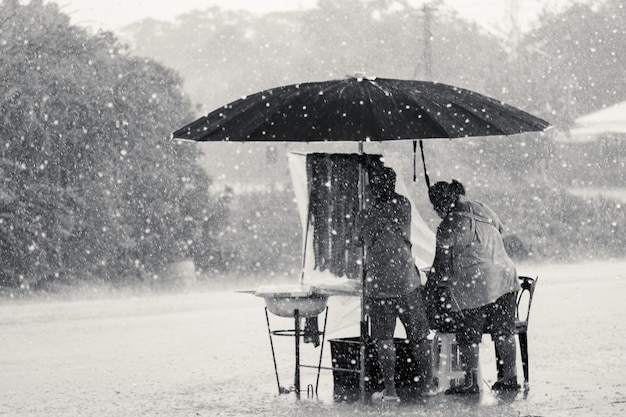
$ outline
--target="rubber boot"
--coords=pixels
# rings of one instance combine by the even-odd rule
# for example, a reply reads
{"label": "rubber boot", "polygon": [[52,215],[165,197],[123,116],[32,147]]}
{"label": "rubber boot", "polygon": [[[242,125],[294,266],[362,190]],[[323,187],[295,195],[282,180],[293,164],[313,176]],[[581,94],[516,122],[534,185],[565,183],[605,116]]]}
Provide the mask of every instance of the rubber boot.
{"label": "rubber boot", "polygon": [[393,399],[397,399],[395,379],[396,352],[393,338],[388,340],[376,340],[375,344],[378,356],[378,360],[381,367],[385,391],[385,396]]}
{"label": "rubber boot", "polygon": [[434,386],[432,365],[433,361],[433,354],[434,342],[425,338],[418,344],[414,344],[412,348],[412,354],[416,361],[417,369],[420,385],[422,395],[427,395],[427,396],[436,394],[436,387]]}
{"label": "rubber boot", "polygon": [[498,336],[494,342],[498,357],[500,361],[499,367],[501,371],[500,379],[493,384],[492,390],[497,391],[519,391],[521,388],[517,381],[516,364],[516,347],[514,335],[508,335],[506,336]]}

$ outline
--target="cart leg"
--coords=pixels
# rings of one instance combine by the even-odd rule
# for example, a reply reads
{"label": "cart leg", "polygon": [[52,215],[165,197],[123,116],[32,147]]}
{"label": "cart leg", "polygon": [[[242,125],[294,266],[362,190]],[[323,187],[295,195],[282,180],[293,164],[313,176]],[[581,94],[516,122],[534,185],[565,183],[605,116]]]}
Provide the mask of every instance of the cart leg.
{"label": "cart leg", "polygon": [[528,390],[529,384],[529,365],[528,344],[527,333],[522,332],[518,334],[519,338],[520,348],[523,368],[524,380],[524,388]]}
{"label": "cart leg", "polygon": [[368,370],[367,368],[368,364],[366,360],[366,345],[368,338],[369,332],[367,319],[360,322],[360,345],[359,349],[360,355],[360,362],[359,383],[360,397],[362,404],[369,404],[371,397],[367,392],[366,381]]}
{"label": "cart leg", "polygon": [[294,387],[297,399],[300,400],[300,323],[299,310],[295,308],[294,312],[295,328],[295,370]]}
{"label": "cart leg", "polygon": [[274,348],[273,343],[272,335],[269,318],[267,307],[265,307],[266,323],[267,321],[268,332],[270,343],[271,350],[273,359],[275,372],[278,391],[279,395],[283,393],[283,390],[281,389],[277,367]]}
{"label": "cart leg", "polygon": [[325,337],[327,323],[328,313],[328,307],[326,307],[324,324],[322,332],[322,338],[320,348],[320,353],[317,371],[317,375],[315,389],[315,394],[317,397],[318,391],[320,374],[322,362],[323,353]]}

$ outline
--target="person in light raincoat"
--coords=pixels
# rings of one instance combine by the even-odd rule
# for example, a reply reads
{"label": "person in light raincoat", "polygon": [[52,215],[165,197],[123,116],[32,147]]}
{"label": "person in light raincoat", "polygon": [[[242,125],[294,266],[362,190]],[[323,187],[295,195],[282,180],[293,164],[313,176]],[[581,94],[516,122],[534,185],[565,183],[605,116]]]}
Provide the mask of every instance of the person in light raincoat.
{"label": "person in light raincoat", "polygon": [[456,180],[449,182],[437,182],[429,188],[429,197],[434,209],[442,220],[437,229],[435,258],[428,279],[427,287],[437,286],[446,288],[456,327],[456,339],[459,347],[463,369],[465,373],[465,384],[447,389],[446,394],[475,394],[480,392],[478,377],[479,345],[484,331],[491,334],[499,359],[500,379],[492,386],[494,390],[515,391],[521,389],[517,382],[516,365],[515,323],[516,293],[521,289],[514,264],[505,251],[502,238],[503,225],[495,212],[483,203],[466,200],[464,186]]}
{"label": "person in light raincoat", "polygon": [[420,277],[412,255],[410,238],[411,216],[411,205],[407,198],[395,192],[396,175],[393,169],[375,165],[369,169],[369,185],[371,194],[365,203],[365,207],[359,214],[357,225],[361,241],[365,248],[364,283],[365,309],[371,324],[371,336],[374,342],[382,370],[385,391],[383,399],[398,400],[395,384],[396,353],[394,342],[394,334],[397,317],[403,323],[410,343],[412,354],[416,363],[422,390],[429,390],[432,376],[431,369],[431,354],[432,344],[427,338],[429,327],[424,308]]}

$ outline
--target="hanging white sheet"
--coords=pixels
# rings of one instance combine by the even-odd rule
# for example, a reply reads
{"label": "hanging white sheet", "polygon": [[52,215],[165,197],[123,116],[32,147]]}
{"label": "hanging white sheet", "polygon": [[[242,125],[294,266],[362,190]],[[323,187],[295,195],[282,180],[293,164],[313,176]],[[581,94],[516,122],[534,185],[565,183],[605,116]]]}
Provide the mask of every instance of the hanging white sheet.
{"label": "hanging white sheet", "polygon": [[[358,335],[359,313],[360,300],[358,294],[361,283],[356,280],[343,277],[338,277],[327,271],[320,271],[315,269],[315,257],[313,249],[313,229],[307,227],[309,200],[307,182],[307,153],[289,152],[288,157],[289,166],[303,231],[303,257],[303,271],[301,279],[301,284],[335,289],[353,293],[352,296],[333,296],[329,302],[332,312],[329,317],[327,332],[331,337],[344,337]],[[412,209],[412,223],[411,238],[413,254],[416,265],[421,269],[430,266],[434,257],[435,243],[435,236],[418,212],[409,192],[401,175],[401,162],[392,155],[383,155],[385,165],[391,167],[397,173],[396,192],[407,197],[411,203]]]}

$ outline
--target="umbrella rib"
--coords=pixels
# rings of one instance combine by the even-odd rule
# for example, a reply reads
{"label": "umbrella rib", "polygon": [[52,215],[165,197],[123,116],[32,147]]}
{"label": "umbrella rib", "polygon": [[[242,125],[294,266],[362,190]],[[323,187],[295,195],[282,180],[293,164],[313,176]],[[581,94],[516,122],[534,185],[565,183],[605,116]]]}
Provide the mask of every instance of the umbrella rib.
{"label": "umbrella rib", "polygon": [[[401,120],[401,123],[407,126],[416,125],[420,125],[424,126],[427,121],[435,122],[435,126],[430,126],[429,130],[434,131],[434,133],[429,134],[425,128],[422,129],[419,135],[410,135],[407,128],[407,137],[403,139],[413,139],[441,137],[442,138],[447,137],[449,132],[443,127],[439,119],[435,115],[439,112],[432,109],[438,109],[439,107],[436,103],[428,98],[417,86],[412,91],[413,94],[409,97],[404,89],[389,85],[391,91],[386,91],[389,95],[396,98],[393,102],[396,104],[396,112]],[[413,105],[406,104],[404,109],[398,108],[397,104],[401,101],[399,97],[407,97],[406,102],[408,103],[413,102]],[[421,98],[416,103],[415,97]]]}
{"label": "umbrella rib", "polygon": [[[521,133],[530,129],[539,130],[544,130],[549,124],[543,123],[539,129],[535,128],[539,119],[522,110],[511,106],[503,102],[480,94],[472,91],[456,87],[448,86],[454,98],[452,101],[465,111],[474,116],[479,120],[485,120],[486,114],[491,121],[489,128],[491,136],[497,132],[499,132],[504,135],[508,135]],[[482,109],[478,108],[466,98],[471,97],[479,98],[482,105]]]}

